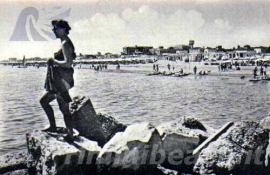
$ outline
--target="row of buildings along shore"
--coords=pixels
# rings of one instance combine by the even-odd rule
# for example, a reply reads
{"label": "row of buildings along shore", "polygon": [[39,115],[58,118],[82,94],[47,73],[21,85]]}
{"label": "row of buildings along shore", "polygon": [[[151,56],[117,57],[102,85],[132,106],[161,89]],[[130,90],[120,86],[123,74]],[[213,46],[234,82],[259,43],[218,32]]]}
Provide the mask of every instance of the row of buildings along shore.
{"label": "row of buildings along shore", "polygon": [[[238,46],[230,49],[226,49],[221,46],[218,46],[214,48],[208,47],[194,47],[194,40],[190,40],[188,45],[177,45],[166,48],[162,46],[155,48],[152,46],[136,46],[138,45],[133,46],[123,47],[123,51],[119,54],[108,53],[102,54],[99,52],[96,54],[84,54],[80,53],[76,58],[77,61],[84,60],[91,60],[114,59],[118,59],[133,58],[144,57],[151,58],[154,60],[158,60],[162,59],[175,61],[175,60],[195,62],[206,61],[230,60],[243,59],[263,59],[266,55],[266,57],[270,57],[270,46],[268,47],[261,46],[255,47],[251,47],[250,45],[246,45],[242,47],[238,45]],[[33,57],[35,58],[26,58],[26,62],[43,62],[47,61],[47,58]],[[12,58],[8,58],[10,59],[2,62],[21,62],[22,59]]]}

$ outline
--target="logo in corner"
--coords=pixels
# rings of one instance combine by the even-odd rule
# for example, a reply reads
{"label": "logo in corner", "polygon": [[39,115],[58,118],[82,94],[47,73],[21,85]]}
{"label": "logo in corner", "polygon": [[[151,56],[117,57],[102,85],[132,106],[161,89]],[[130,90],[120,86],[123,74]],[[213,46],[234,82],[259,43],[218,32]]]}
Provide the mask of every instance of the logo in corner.
{"label": "logo in corner", "polygon": [[54,34],[51,29],[51,21],[55,19],[62,19],[66,18],[70,16],[71,8],[65,9],[64,9],[60,7],[54,7],[48,10],[44,9],[38,10],[37,8],[33,7],[25,7],[21,12],[18,18],[16,25],[10,38],[9,41],[46,41],[56,39]]}

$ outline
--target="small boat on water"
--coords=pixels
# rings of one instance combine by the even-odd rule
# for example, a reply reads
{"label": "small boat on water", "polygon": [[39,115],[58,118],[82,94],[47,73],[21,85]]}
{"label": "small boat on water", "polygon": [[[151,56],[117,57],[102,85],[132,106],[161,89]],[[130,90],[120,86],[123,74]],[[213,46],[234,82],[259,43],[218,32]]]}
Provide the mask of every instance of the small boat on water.
{"label": "small boat on water", "polygon": [[210,74],[198,74],[198,76],[205,76]]}
{"label": "small boat on water", "polygon": [[270,78],[268,76],[267,78],[263,78],[260,80],[266,81],[270,81]]}
{"label": "small boat on water", "polygon": [[24,56],[21,64],[18,65],[18,68],[27,68],[25,57],[25,54]]}
{"label": "small boat on water", "polygon": [[146,74],[147,76],[160,75],[162,73],[160,72],[154,72]]}
{"label": "small boat on water", "polygon": [[190,73],[185,73],[181,74],[177,73],[179,74],[174,74],[175,77],[184,77],[190,75]]}
{"label": "small boat on water", "polygon": [[162,75],[165,76],[170,76],[174,74],[173,72],[163,72]]}
{"label": "small boat on water", "polygon": [[257,78],[248,80],[251,82],[265,81],[270,81],[270,77],[259,77]]}
{"label": "small boat on water", "polygon": [[210,71],[205,72],[207,71],[201,71],[197,74],[200,76],[204,76],[209,74],[208,73],[212,72]]}
{"label": "small boat on water", "polygon": [[251,79],[248,81],[253,82],[263,81],[261,80],[263,79]]}

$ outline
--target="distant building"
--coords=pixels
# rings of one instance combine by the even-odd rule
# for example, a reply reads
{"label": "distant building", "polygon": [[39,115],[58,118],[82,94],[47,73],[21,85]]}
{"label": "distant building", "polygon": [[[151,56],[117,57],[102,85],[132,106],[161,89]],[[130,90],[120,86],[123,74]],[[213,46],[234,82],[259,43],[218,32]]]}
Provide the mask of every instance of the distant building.
{"label": "distant building", "polygon": [[187,51],[192,47],[188,45],[177,45],[173,47],[175,50],[180,51],[186,50]]}
{"label": "distant building", "polygon": [[182,60],[182,58],[186,56],[190,47],[191,46],[185,45],[174,45],[176,46],[171,46],[165,49],[163,46],[161,46],[158,48],[153,49],[154,51],[153,53],[158,56],[159,56],[159,59],[174,60]]}
{"label": "distant building", "polygon": [[151,49],[153,54],[160,56],[164,53],[167,53],[167,49],[166,49],[162,46],[157,47],[159,48]]}
{"label": "distant building", "polygon": [[97,54],[95,55],[97,59],[104,59],[105,57],[105,55],[102,55],[101,52],[97,52]]}
{"label": "distant building", "polygon": [[193,48],[193,47],[195,43],[195,41],[193,40],[189,40],[189,45],[192,50]]}
{"label": "distant building", "polygon": [[123,49],[123,54],[128,55],[149,55],[153,54],[151,52],[153,48],[152,46],[139,46],[135,45],[137,46],[125,47]]}
{"label": "distant building", "polygon": [[208,47],[204,49],[204,60],[216,60],[216,56],[217,50],[216,48],[212,48]]}
{"label": "distant building", "polygon": [[9,58],[9,62],[17,62],[17,58]]}
{"label": "distant building", "polygon": [[175,58],[181,61],[186,60],[188,58],[188,54],[189,50],[191,47],[190,45],[177,45],[170,48],[173,49],[176,54]]}
{"label": "distant building", "polygon": [[106,59],[114,58],[118,58],[120,57],[116,54],[109,53],[105,53],[105,55],[104,55]]}
{"label": "distant building", "polygon": [[214,61],[215,60],[219,60],[230,59],[230,56],[228,55],[228,51],[230,51],[233,56],[234,52],[235,51],[230,50],[225,50],[227,49],[222,48],[222,46],[217,46],[216,48],[212,48],[208,47],[204,49],[204,60]]}
{"label": "distant building", "polygon": [[203,60],[204,56],[204,49],[199,47],[194,47],[196,48],[190,48],[189,51],[189,61],[191,61],[195,62]]}
{"label": "distant building", "polygon": [[184,51],[188,51],[191,47],[187,45],[175,45],[177,46],[172,46],[167,49],[167,53],[177,53],[177,51],[181,51],[179,52]]}
{"label": "distant building", "polygon": [[87,59],[87,58],[81,55],[78,56],[74,59],[76,60],[80,60]]}
{"label": "distant building", "polygon": [[76,60],[86,60],[84,59],[88,60],[91,59],[95,59],[98,57],[96,55],[88,54],[82,55],[84,54],[78,54],[80,55],[76,56]]}
{"label": "distant building", "polygon": [[180,61],[183,61],[188,59],[189,53],[188,52],[190,51],[186,50],[177,50],[176,53],[177,54]]}
{"label": "distant building", "polygon": [[226,50],[227,56],[228,58],[232,60],[234,57],[235,59],[236,53],[235,55],[235,50],[233,49],[228,49]]}
{"label": "distant building", "polygon": [[262,54],[262,48],[258,47],[256,48],[254,48],[255,53],[259,55]]}
{"label": "distant building", "polygon": [[27,58],[26,60],[29,62],[41,61],[45,60],[39,57],[34,57],[32,58]]}
{"label": "distant building", "polygon": [[215,56],[216,60],[220,60],[229,59],[229,57],[226,51],[227,50],[217,50],[217,51],[214,56]]}
{"label": "distant building", "polygon": [[247,46],[243,47],[238,47],[235,51],[235,57],[233,58],[238,58],[251,57],[255,55],[256,53],[254,49]]}
{"label": "distant building", "polygon": [[220,45],[216,47],[217,51],[215,55],[217,61],[218,60],[224,60],[227,59],[225,60],[229,59],[229,55],[228,57],[227,53],[226,49],[225,49]]}
{"label": "distant building", "polygon": [[89,59],[96,59],[98,57],[96,55],[88,54],[84,55],[84,58]]}
{"label": "distant building", "polygon": [[261,54],[270,53],[270,45],[269,47],[265,47],[261,46],[259,47],[255,47],[254,50],[256,54],[260,55]]}

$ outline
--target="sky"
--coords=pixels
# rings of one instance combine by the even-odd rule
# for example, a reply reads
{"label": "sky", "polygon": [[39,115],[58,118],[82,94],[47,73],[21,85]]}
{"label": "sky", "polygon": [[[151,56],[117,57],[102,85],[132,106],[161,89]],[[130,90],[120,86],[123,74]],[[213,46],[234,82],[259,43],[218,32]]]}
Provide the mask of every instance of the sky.
{"label": "sky", "polygon": [[37,57],[50,58],[60,47],[60,40],[56,40],[52,34],[51,20],[57,18],[62,18],[68,21],[72,29],[69,35],[74,44],[75,48],[77,54],[95,54],[100,51],[103,54],[108,52],[113,53],[120,54],[125,46],[150,46],[157,47],[161,46],[168,47],[183,44],[188,44],[189,40],[195,40],[195,47],[214,47],[221,45],[225,48],[231,48],[248,44],[252,46],[270,46],[270,0],[157,0],[83,0],[79,1],[71,0],[58,0],[57,2],[50,0],[37,1],[27,0],[0,0],[0,60],[5,60],[9,58],[16,58],[21,59],[25,54],[26,58]]}

